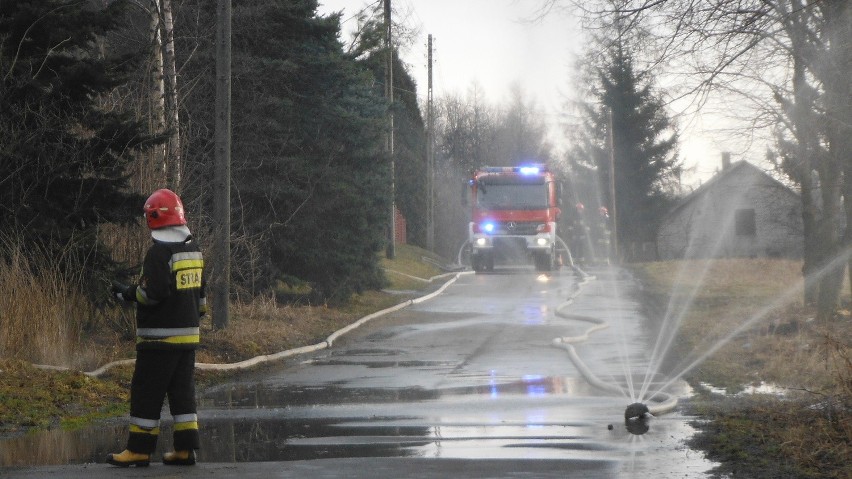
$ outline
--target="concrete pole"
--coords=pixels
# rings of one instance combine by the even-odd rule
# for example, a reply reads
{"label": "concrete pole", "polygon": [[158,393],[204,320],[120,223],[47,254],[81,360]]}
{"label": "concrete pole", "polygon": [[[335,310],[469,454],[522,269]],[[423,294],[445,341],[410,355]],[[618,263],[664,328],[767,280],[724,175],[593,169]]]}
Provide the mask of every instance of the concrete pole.
{"label": "concrete pole", "polygon": [[389,123],[389,130],[387,140],[387,149],[390,160],[390,192],[391,198],[390,221],[390,236],[386,253],[388,259],[395,259],[395,236],[396,232],[395,217],[395,173],[394,150],[394,123],[393,104],[394,100],[393,83],[393,52],[391,10],[391,0],[384,0],[384,16],[386,31],[386,43],[387,55],[386,78],[385,92],[389,107],[388,117]]}
{"label": "concrete pole", "polygon": [[231,0],[218,0],[217,8],[216,57],[215,139],[214,176],[214,222],[213,263],[217,272],[211,283],[211,291],[213,322],[214,328],[223,329],[228,325],[229,319],[230,253],[230,193],[231,171],[231,19],[232,13]]}
{"label": "concrete pole", "polygon": [[612,228],[612,260],[616,265],[620,262],[617,219],[616,192],[614,140],[612,109],[608,110],[608,133],[610,169],[610,189]]}
{"label": "concrete pole", "polygon": [[434,169],[434,121],[433,98],[433,60],[432,35],[428,34],[428,68],[427,105],[427,144],[426,146],[427,156],[427,249],[432,252],[435,252],[435,224],[434,178],[435,174]]}

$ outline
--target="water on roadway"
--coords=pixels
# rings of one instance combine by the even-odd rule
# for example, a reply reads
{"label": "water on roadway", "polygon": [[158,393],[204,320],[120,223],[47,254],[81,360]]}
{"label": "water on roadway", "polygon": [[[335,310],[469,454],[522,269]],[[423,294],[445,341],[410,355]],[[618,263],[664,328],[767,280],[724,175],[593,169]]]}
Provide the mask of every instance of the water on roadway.
{"label": "water on roadway", "polygon": [[[332,348],[247,373],[237,381],[207,391],[198,399],[202,438],[199,461],[236,463],[341,458],[401,457],[488,460],[503,459],[564,461],[565,469],[584,468],[604,474],[599,477],[702,477],[713,465],[683,443],[693,432],[686,418],[676,411],[648,420],[646,428],[626,428],[623,412],[632,399],[595,389],[578,373],[564,350],[552,346],[554,338],[581,335],[590,324],[556,315],[556,309],[570,299],[563,311],[607,320],[609,325],[575,347],[584,363],[601,379],[627,388],[627,376],[644,377],[649,348],[630,278],[617,270],[596,271],[592,281],[584,281],[567,269],[548,276],[515,267],[489,274],[463,276],[440,296],[373,321],[338,340]],[[77,431],[52,430],[0,442],[0,466],[60,465],[101,462],[107,453],[122,450],[127,429],[122,418]],[[170,427],[164,420],[159,450],[170,448]]]}

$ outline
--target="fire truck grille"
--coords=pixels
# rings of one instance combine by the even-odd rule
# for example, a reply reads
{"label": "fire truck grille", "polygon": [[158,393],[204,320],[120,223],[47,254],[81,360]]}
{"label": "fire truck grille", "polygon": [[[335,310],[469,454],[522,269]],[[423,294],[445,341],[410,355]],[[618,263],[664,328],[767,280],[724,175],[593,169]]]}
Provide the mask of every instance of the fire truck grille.
{"label": "fire truck grille", "polygon": [[501,222],[496,225],[497,226],[496,230],[501,234],[514,235],[536,235],[536,229],[539,223],[533,222]]}
{"label": "fire truck grille", "polygon": [[522,238],[515,238],[511,237],[507,238],[495,237],[493,243],[495,250],[505,254],[519,254],[526,251],[526,241]]}

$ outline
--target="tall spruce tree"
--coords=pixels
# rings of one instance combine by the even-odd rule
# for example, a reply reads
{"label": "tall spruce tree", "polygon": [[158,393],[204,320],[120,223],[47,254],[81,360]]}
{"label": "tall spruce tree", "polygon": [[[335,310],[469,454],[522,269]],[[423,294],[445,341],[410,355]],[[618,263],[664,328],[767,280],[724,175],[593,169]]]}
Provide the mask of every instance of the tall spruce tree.
{"label": "tall spruce tree", "polygon": [[64,0],[27,1],[4,0],[0,5],[0,169],[0,223],[4,235],[10,235],[27,249],[40,248],[60,266],[78,268],[86,278],[96,276],[112,266],[109,252],[98,237],[99,226],[105,223],[121,223],[137,218],[143,199],[127,191],[127,165],[133,161],[133,153],[150,141],[141,125],[115,107],[102,102],[104,95],[122,83],[134,64],[130,56],[111,56],[102,43],[104,36],[115,28],[126,3],[121,1],[110,2],[107,8],[94,7],[91,2]]}
{"label": "tall spruce tree", "polygon": [[[569,156],[577,185],[578,201],[586,204],[586,211],[601,206],[611,208],[611,176],[609,138],[611,124],[615,177],[614,185],[618,240],[622,254],[631,260],[633,252],[645,242],[653,242],[659,222],[672,204],[675,188],[681,169],[680,161],[677,156],[677,134],[666,112],[664,104],[654,87],[653,75],[635,70],[631,51],[622,43],[617,41],[607,47],[605,55],[594,55],[593,74],[591,80],[591,93],[595,102],[583,105],[583,126],[578,143]],[[583,178],[597,177],[599,182],[594,189],[584,184]]]}

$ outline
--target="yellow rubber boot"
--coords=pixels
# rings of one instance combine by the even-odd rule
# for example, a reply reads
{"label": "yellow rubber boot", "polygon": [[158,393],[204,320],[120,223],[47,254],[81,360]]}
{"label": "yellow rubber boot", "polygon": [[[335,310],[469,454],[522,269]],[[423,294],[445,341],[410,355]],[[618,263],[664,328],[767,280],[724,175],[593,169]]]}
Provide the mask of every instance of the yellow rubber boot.
{"label": "yellow rubber boot", "polygon": [[172,452],[168,452],[163,455],[163,463],[166,465],[196,465],[196,456],[194,450],[179,450]]}
{"label": "yellow rubber boot", "polygon": [[147,467],[150,463],[150,454],[135,453],[126,449],[119,454],[109,454],[107,457],[106,462],[115,466],[124,467],[134,466],[139,467]]}

